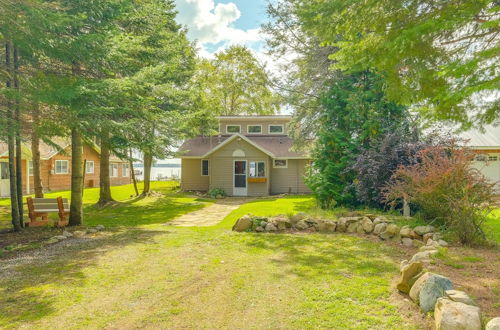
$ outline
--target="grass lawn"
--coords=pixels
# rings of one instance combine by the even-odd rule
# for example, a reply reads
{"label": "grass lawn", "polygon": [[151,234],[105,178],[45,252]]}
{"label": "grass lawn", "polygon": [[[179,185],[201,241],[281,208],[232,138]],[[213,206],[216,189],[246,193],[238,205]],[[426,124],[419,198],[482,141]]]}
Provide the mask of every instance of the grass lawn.
{"label": "grass lawn", "polygon": [[[86,239],[72,239],[41,249],[36,253],[24,251],[0,262],[0,328],[132,328],[274,328],[287,329],[306,328],[399,329],[414,328],[411,322],[402,316],[392,298],[391,282],[397,273],[402,252],[380,243],[342,234],[313,234],[309,235],[236,233],[229,230],[238,216],[249,212],[259,215],[288,214],[315,207],[311,197],[296,197],[262,200],[245,204],[230,214],[218,226],[186,228],[161,225],[180,207],[203,208],[195,198],[167,193],[167,197],[132,200],[114,208],[102,210],[87,208],[87,221],[116,227]],[[87,205],[96,200],[86,196]]]}

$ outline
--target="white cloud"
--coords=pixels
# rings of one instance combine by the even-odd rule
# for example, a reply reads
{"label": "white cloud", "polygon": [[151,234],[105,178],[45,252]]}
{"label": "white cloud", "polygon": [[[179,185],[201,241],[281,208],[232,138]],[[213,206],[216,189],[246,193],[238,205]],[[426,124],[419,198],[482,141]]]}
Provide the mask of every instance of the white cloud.
{"label": "white cloud", "polygon": [[179,23],[187,26],[189,31],[188,36],[193,40],[197,40],[201,46],[212,43],[217,44],[222,42],[232,44],[236,43],[245,44],[260,41],[259,33],[261,29],[253,29],[245,30],[234,28],[233,23],[242,15],[236,4],[231,2],[225,4],[221,3],[215,4],[214,0],[176,0],[177,8],[179,12],[177,19]]}

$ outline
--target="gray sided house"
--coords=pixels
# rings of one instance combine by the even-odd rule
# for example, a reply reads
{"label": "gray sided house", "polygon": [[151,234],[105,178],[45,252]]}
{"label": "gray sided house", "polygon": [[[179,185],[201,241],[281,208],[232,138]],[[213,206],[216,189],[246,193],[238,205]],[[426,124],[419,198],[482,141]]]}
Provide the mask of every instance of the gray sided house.
{"label": "gray sided house", "polygon": [[221,188],[230,196],[264,196],[283,193],[298,194],[311,193],[304,181],[306,168],[310,161],[310,157],[307,153],[292,150],[293,141],[288,135],[288,126],[291,116],[227,116],[219,118],[219,135],[208,137],[198,137],[185,141],[180,149],[182,163],[181,168],[181,188],[186,191],[207,191],[213,188]]}

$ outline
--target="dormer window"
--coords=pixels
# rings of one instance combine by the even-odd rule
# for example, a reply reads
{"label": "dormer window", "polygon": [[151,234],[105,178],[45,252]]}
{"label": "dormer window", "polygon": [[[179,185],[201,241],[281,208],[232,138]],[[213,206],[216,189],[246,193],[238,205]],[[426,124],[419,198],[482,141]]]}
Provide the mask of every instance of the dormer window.
{"label": "dormer window", "polygon": [[284,125],[269,125],[269,134],[283,134],[284,130]]}
{"label": "dormer window", "polygon": [[241,131],[241,126],[239,125],[227,125],[226,128],[226,132],[232,134],[236,133],[240,133]]}
{"label": "dormer window", "polygon": [[262,125],[248,125],[247,128],[247,133],[250,134],[261,134],[262,132]]}

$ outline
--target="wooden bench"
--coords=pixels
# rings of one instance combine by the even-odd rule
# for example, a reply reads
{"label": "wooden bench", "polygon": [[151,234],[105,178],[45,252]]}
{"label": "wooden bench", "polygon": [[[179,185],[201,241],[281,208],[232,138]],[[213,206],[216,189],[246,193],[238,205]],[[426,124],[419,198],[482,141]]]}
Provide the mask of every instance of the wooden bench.
{"label": "wooden bench", "polygon": [[[32,227],[39,226],[48,225],[48,213],[58,213],[59,217],[59,221],[54,224],[58,227],[63,227],[68,224],[69,206],[68,200],[61,197],[54,199],[41,198],[37,198],[27,197],[27,203],[29,212],[30,222],[26,223],[26,226]],[[41,220],[37,220],[37,218],[41,218]]]}

